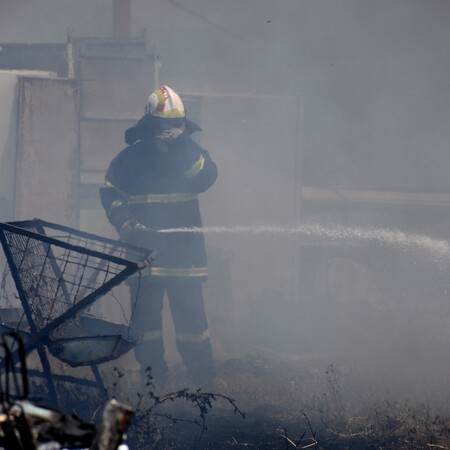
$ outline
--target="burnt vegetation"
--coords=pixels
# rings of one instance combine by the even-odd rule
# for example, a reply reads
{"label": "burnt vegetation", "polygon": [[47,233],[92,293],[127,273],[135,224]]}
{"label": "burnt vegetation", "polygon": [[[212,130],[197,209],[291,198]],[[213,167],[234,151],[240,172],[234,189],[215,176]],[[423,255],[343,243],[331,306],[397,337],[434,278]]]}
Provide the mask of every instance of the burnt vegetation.
{"label": "burnt vegetation", "polygon": [[135,414],[126,436],[131,449],[226,449],[230,448],[287,449],[445,449],[450,448],[450,416],[444,400],[438,402],[430,392],[429,398],[412,400],[403,394],[376,390],[376,386],[369,389],[361,377],[368,375],[331,365],[313,370],[298,362],[276,362],[268,359],[248,357],[218,363],[219,374],[213,386],[209,390],[183,388],[171,390],[172,384],[162,391],[155,386],[149,370],[147,383],[139,393],[133,392],[133,387],[127,384],[127,375],[115,367],[112,394],[134,406]]}

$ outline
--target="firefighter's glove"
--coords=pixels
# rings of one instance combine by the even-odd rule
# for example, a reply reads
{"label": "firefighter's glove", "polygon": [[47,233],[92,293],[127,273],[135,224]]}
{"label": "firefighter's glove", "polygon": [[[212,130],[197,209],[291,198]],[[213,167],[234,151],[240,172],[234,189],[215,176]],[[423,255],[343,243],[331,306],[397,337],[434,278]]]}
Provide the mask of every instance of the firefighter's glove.
{"label": "firefighter's glove", "polygon": [[151,231],[151,229],[140,223],[135,219],[130,219],[123,223],[119,231],[119,234],[121,238],[127,241],[134,242],[136,241],[136,236],[143,232],[147,232]]}

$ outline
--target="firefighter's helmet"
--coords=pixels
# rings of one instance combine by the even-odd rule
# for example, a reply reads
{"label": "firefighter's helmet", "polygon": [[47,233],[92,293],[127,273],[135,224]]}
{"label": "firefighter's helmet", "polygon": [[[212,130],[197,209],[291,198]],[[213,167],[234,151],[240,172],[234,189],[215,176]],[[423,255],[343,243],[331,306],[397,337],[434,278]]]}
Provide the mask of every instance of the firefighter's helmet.
{"label": "firefighter's helmet", "polygon": [[153,116],[164,118],[185,118],[185,109],[182,101],[180,97],[173,89],[166,85],[163,85],[154,91],[148,97],[145,110],[146,114],[149,114]]}

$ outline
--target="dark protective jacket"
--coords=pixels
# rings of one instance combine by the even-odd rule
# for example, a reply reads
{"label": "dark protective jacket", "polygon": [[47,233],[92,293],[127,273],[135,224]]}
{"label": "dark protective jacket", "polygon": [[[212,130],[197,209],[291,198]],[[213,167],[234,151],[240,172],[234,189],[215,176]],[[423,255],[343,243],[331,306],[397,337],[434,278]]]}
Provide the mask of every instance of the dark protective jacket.
{"label": "dark protective jacket", "polygon": [[100,190],[100,197],[110,223],[119,231],[125,221],[135,219],[142,224],[155,231],[139,232],[133,243],[156,250],[157,256],[150,270],[152,276],[168,276],[206,278],[207,274],[206,253],[203,233],[181,232],[159,233],[158,230],[189,227],[201,227],[202,223],[197,195],[213,185],[217,177],[217,167],[210,157],[208,152],[202,149],[186,131],[168,145],[168,152],[157,151],[155,139],[148,137],[129,146],[119,153],[112,161],[105,177],[105,184]]}

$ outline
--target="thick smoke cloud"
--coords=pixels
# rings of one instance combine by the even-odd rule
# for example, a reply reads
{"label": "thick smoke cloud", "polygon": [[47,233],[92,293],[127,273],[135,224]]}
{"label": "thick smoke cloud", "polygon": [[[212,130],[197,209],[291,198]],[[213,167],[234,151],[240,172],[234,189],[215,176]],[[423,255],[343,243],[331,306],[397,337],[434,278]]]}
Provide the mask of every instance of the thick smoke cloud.
{"label": "thick smoke cloud", "polygon": [[[356,205],[344,202],[329,209],[309,209],[299,201],[300,187],[347,188],[409,193],[446,194],[450,191],[449,128],[450,4],[445,0],[377,0],[211,0],[132,0],[132,34],[137,35],[146,27],[150,50],[161,57],[160,79],[183,93],[204,95],[201,138],[219,164],[219,184],[203,199],[206,225],[295,225],[298,219],[324,223],[328,228],[397,229],[427,238],[449,240],[447,208],[430,203],[426,207],[398,205],[388,208],[372,203]],[[450,340],[448,329],[448,255],[443,257],[432,244],[419,249],[377,239],[363,239],[356,231],[353,236],[341,237],[267,234],[259,236],[207,233],[212,276],[207,286],[212,327],[218,327],[216,349],[221,356],[249,353],[304,360],[367,370],[366,384],[382,382],[397,387],[405,380],[411,385],[426,378],[437,391],[444,381],[441,374],[450,368],[444,355]],[[64,42],[68,26],[79,36],[109,36],[111,31],[111,2],[39,0],[14,2],[0,1],[0,42]],[[234,320],[224,325],[223,315]]]}
{"label": "thick smoke cloud", "polygon": [[[448,144],[450,140],[448,102],[449,30],[447,24],[450,8],[447,2],[398,1],[315,1],[251,2],[199,1],[179,2],[174,0],[150,7],[138,2],[135,9],[136,22],[146,18],[150,37],[162,60],[162,78],[188,92],[212,92],[297,95],[301,100],[302,185],[307,186],[332,187],[352,187],[399,192],[448,192]],[[406,366],[415,381],[424,377],[431,361],[442,361],[441,371],[448,369],[442,358],[442,340],[446,341],[446,320],[438,317],[447,302],[446,274],[448,262],[436,259],[432,249],[415,255],[392,244],[362,246],[351,239],[347,247],[331,243],[300,250],[300,299],[291,299],[292,291],[283,289],[280,282],[247,300],[246,319],[242,319],[243,341],[278,354],[323,354],[325,359],[346,366],[364,367],[389,375],[384,379],[400,380]],[[352,226],[394,228],[447,239],[446,213],[431,207],[422,210],[400,209],[388,211],[369,206],[362,209],[347,207],[324,214],[306,215],[305,219],[327,221]],[[210,136],[205,128],[211,148],[227,149],[227,137]],[[266,115],[272,117],[283,115],[283,107],[274,100]],[[241,112],[241,119],[255,116],[250,98]],[[269,175],[272,167],[256,159],[253,166]],[[268,237],[262,242],[246,241],[250,254],[255,247],[267,245]],[[255,216],[243,214],[236,221],[251,223]],[[281,146],[272,150],[281,158],[286,157]],[[218,224],[218,215],[208,216],[209,223]],[[279,196],[272,196],[267,203],[281,202]],[[242,157],[250,150],[243,144]],[[233,134],[238,119],[228,131]],[[266,220],[276,219],[267,211]],[[272,132],[280,131],[278,121]],[[279,222],[287,220],[287,216],[279,216]],[[280,237],[275,243],[284,246]],[[250,175],[247,182],[258,177]],[[235,183],[243,182],[237,175]]]}

